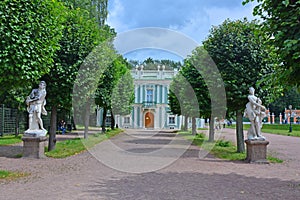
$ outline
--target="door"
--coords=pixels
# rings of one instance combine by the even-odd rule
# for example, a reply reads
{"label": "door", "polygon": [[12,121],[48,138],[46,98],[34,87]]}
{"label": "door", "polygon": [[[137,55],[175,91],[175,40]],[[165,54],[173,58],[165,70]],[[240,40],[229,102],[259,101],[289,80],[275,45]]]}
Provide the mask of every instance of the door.
{"label": "door", "polygon": [[154,116],[151,112],[147,112],[145,115],[145,128],[154,128]]}

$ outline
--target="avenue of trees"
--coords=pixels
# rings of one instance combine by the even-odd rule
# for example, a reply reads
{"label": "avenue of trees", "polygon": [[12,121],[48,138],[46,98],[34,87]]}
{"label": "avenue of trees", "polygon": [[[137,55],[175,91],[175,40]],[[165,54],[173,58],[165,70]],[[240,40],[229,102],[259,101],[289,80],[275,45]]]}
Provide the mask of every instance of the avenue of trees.
{"label": "avenue of trees", "polygon": [[[25,110],[25,98],[33,88],[37,88],[37,83],[41,80],[45,80],[47,84],[47,101],[46,108],[51,114],[48,150],[54,150],[56,141],[57,117],[59,111],[76,114],[77,110],[84,113],[78,117],[80,122],[88,127],[90,111],[95,110],[95,103],[99,106],[103,106],[107,109],[111,109],[110,99],[100,97],[109,96],[118,85],[120,79],[127,81],[127,85],[131,84],[132,80],[122,76],[128,77],[127,61],[117,54],[112,44],[113,39],[116,35],[115,31],[105,23],[107,16],[107,0],[19,0],[13,1],[5,0],[0,2],[0,28],[1,32],[0,57],[0,82],[2,86],[0,93],[0,103],[4,103],[9,107],[17,107],[21,110]],[[76,97],[78,109],[72,109],[72,101]],[[132,99],[132,93],[127,91],[128,99]],[[87,136],[87,129],[85,129],[85,139]],[[125,108],[119,108],[123,113]],[[74,92],[79,87],[79,92]],[[128,109],[128,104],[125,109]]]}
{"label": "avenue of trees", "polygon": [[[300,81],[299,77],[300,71],[300,0],[244,0],[243,5],[253,1],[259,4],[253,9],[253,14],[260,17],[262,21],[250,21],[246,19],[232,21],[228,19],[218,26],[212,27],[202,46],[198,47],[184,60],[183,64],[165,60],[159,61],[148,58],[142,63],[135,61],[128,62],[122,56],[117,54],[112,43],[113,39],[116,35],[115,30],[105,24],[108,12],[107,7],[108,0],[1,0],[0,6],[0,83],[2,87],[0,91],[0,103],[20,110],[25,112],[25,98],[41,79],[47,82],[47,103],[46,108],[51,114],[51,124],[49,132],[49,151],[55,148],[58,112],[71,113],[80,123],[85,125],[84,138],[88,137],[89,116],[98,107],[104,109],[102,127],[105,132],[105,123],[106,113],[110,112],[112,119],[111,128],[115,127],[114,116],[129,114],[134,97],[133,88],[133,81],[129,71],[138,64],[142,64],[149,69],[157,70],[157,64],[163,65],[168,69],[180,67],[180,71],[173,81],[170,87],[169,100],[172,113],[192,118],[192,133],[196,134],[195,117],[210,118],[210,127],[209,140],[214,141],[214,118],[220,119],[235,115],[236,120],[237,148],[238,153],[244,151],[242,116],[247,101],[248,87],[253,86],[265,105],[269,105],[273,112],[282,112],[282,108],[290,105],[299,106],[299,95]],[[183,128],[187,130],[187,120]]]}

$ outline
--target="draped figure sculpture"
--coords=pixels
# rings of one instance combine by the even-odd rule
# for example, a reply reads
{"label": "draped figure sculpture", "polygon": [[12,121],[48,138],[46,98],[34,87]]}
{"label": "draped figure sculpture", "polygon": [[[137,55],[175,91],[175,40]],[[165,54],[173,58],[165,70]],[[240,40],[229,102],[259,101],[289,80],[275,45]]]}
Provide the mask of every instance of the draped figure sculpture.
{"label": "draped figure sculpture", "polygon": [[39,88],[35,89],[33,89],[28,97],[26,98],[27,110],[29,114],[29,129],[25,131],[25,135],[40,136],[44,136],[47,134],[47,130],[44,127],[41,115],[47,115],[47,112],[44,106],[46,105],[46,99],[45,101],[46,93],[46,85],[45,81],[40,81],[39,86]]}
{"label": "draped figure sculpture", "polygon": [[246,105],[246,107],[244,115],[246,117],[250,120],[251,124],[250,128],[249,128],[247,136],[248,140],[265,140],[265,137],[261,135],[262,121],[263,119],[266,115],[266,108],[262,105],[262,101],[257,97],[254,95],[255,91],[256,90],[252,87],[249,88],[249,93],[248,98],[249,102]]}

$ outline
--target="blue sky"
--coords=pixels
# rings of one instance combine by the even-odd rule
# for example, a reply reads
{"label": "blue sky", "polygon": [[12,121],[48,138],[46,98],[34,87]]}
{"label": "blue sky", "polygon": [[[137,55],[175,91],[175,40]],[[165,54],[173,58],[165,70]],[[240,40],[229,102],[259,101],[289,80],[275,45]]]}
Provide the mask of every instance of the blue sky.
{"label": "blue sky", "polygon": [[[109,0],[109,13],[107,23],[116,30],[118,34],[120,34],[137,29],[141,29],[147,27],[154,27],[168,29],[184,35],[200,45],[202,42],[208,36],[210,28],[214,25],[220,25],[226,18],[235,19],[241,19],[245,17],[249,19],[253,19],[252,12],[254,4],[242,5],[242,0]],[[129,59],[142,60],[149,57],[156,59],[165,59],[181,60],[182,56],[175,55],[167,49],[161,50],[152,46],[149,48],[140,48],[130,52],[127,52],[123,55]]]}

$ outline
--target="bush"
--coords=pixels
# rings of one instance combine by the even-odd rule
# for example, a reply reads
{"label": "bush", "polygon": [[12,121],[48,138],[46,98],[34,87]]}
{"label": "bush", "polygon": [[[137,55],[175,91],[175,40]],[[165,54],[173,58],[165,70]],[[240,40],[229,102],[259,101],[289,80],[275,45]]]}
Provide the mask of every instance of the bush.
{"label": "bush", "polygon": [[220,141],[217,141],[216,145],[222,147],[229,147],[230,145],[230,141],[218,140]]}

